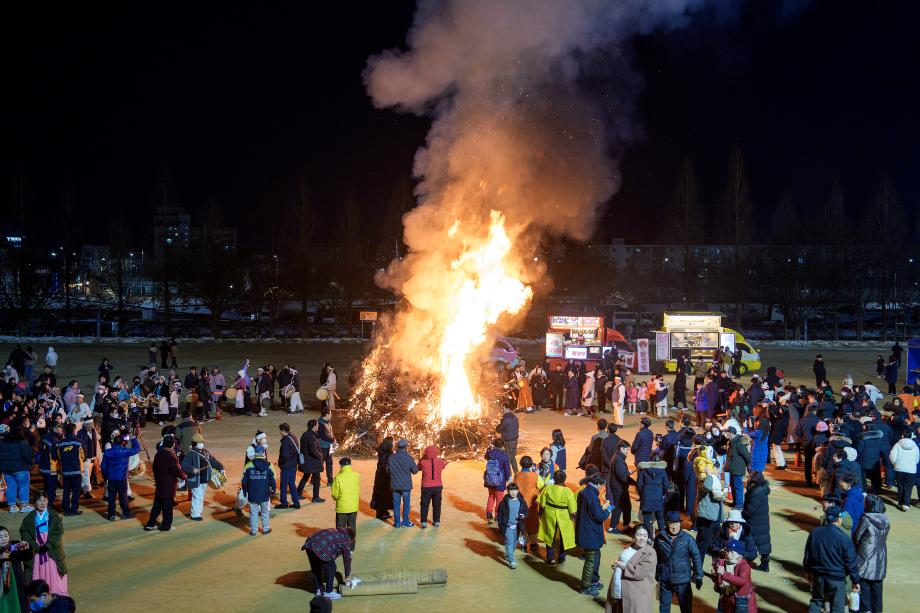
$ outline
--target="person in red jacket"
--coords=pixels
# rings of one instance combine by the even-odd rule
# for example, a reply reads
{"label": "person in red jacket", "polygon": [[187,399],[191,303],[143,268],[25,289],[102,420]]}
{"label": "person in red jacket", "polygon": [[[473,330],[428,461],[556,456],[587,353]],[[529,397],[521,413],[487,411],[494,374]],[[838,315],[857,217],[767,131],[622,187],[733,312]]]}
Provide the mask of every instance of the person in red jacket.
{"label": "person in red jacket", "polygon": [[149,519],[144,529],[150,531],[158,527],[156,522],[162,510],[163,519],[158,529],[162,531],[169,531],[173,529],[172,525],[174,500],[179,479],[186,479],[187,475],[181,468],[174,449],[176,440],[172,434],[165,435],[153,461],[153,470],[155,485],[154,500]]}
{"label": "person in red jacket", "polygon": [[[757,607],[756,596],[751,578],[751,568],[748,562],[743,557],[744,547],[743,542],[731,538],[727,543],[722,557],[713,558],[715,589],[720,593],[719,610],[723,613],[735,613],[740,610],[749,613],[757,613]],[[741,605],[746,601],[746,607]]]}
{"label": "person in red jacket", "polygon": [[429,445],[424,451],[423,456],[418,465],[422,474],[421,493],[421,520],[420,527],[423,529],[427,528],[427,524],[429,504],[433,504],[433,525],[437,528],[440,524],[441,506],[443,485],[441,478],[441,474],[446,465],[445,461],[438,456],[438,448],[434,445]]}

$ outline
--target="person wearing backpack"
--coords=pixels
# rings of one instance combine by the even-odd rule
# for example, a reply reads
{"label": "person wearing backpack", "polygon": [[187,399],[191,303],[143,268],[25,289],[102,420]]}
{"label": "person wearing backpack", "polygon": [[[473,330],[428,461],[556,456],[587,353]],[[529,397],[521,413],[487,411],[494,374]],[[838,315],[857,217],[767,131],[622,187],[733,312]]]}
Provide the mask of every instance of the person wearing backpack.
{"label": "person wearing backpack", "polygon": [[486,465],[483,477],[484,485],[488,491],[488,495],[486,507],[486,517],[489,523],[492,523],[494,518],[493,513],[497,505],[503,498],[507,483],[512,479],[512,473],[509,459],[504,450],[504,442],[500,437],[493,440],[492,446],[485,454]]}
{"label": "person wearing backpack", "polygon": [[443,486],[441,474],[446,465],[445,461],[438,456],[438,448],[434,445],[429,445],[424,451],[423,456],[418,465],[422,475],[420,509],[421,507],[421,519],[420,528],[427,529],[429,504],[433,506],[433,524],[436,528],[440,526],[441,507]]}

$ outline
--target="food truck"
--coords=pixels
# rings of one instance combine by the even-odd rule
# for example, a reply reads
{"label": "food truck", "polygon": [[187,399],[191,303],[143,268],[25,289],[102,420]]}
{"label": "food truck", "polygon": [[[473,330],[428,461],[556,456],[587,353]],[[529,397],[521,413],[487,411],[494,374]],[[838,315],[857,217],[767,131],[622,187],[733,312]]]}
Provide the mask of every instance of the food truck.
{"label": "food truck", "polygon": [[760,353],[738,332],[721,325],[722,314],[717,312],[664,312],[662,331],[656,331],[656,359],[664,363],[665,371],[676,372],[677,358],[681,355],[695,363],[701,359],[707,362],[711,361],[715,351],[726,346],[733,353],[736,348],[741,350],[742,356],[740,370],[742,375],[759,370],[761,366]]}
{"label": "food truck", "polygon": [[636,348],[617,331],[606,327],[602,316],[586,316],[550,315],[548,319],[548,329],[546,333],[545,355],[550,368],[554,369],[558,363],[566,364],[569,360],[592,361],[600,361],[608,350],[614,358],[618,355],[622,356],[628,368],[634,368],[636,360]]}

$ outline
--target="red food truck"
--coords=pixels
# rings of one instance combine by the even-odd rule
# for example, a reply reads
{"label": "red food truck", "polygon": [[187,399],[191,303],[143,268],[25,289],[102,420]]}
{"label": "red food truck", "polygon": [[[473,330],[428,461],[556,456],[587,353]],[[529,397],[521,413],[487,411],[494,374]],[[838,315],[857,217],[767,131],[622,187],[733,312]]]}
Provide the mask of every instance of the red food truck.
{"label": "red food truck", "polygon": [[570,360],[591,361],[600,361],[609,350],[611,357],[622,356],[628,368],[635,368],[636,358],[636,349],[624,336],[614,329],[605,328],[603,316],[549,315],[545,346],[545,357],[552,370],[560,363],[565,364]]}

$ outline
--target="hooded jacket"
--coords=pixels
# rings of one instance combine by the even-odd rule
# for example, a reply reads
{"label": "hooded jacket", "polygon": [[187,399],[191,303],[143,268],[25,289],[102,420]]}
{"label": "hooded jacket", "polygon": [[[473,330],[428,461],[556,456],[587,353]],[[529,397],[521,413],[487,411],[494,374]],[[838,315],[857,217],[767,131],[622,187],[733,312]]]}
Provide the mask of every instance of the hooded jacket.
{"label": "hooded jacket", "polygon": [[890,530],[890,521],[885,513],[865,513],[857,527],[853,537],[856,544],[858,572],[861,578],[874,581],[885,580],[887,568],[887,537]]}
{"label": "hooded jacket", "polygon": [[895,471],[900,472],[915,474],[917,469],[917,465],[920,460],[920,449],[912,439],[906,438],[902,438],[898,443],[892,446],[889,457],[894,467]]}
{"label": "hooded jacket", "polygon": [[741,434],[737,434],[730,442],[726,461],[725,472],[734,475],[743,475],[747,473],[747,468],[751,463],[752,458],[748,447],[745,443],[744,438],[749,438]]}
{"label": "hooded jacket", "polygon": [[127,479],[128,466],[130,457],[140,452],[140,446],[136,438],[131,439],[132,447],[114,446],[104,452],[102,459],[100,468],[104,479],[111,481],[122,481]]}
{"label": "hooded jacket", "polygon": [[425,448],[422,459],[419,461],[418,466],[422,473],[421,488],[439,487],[443,486],[441,474],[446,465],[443,459],[438,457],[438,450],[435,445],[431,445]]}
{"label": "hooded jacket", "polygon": [[[506,494],[496,508],[496,519],[501,536],[505,534],[511,520],[510,513],[510,495]],[[519,494],[518,498],[519,506],[517,515],[515,519],[516,525],[516,530],[520,533],[521,529],[521,525],[526,523],[530,510],[526,500]]]}
{"label": "hooded jacket", "polygon": [[758,552],[762,555],[769,555],[772,551],[770,535],[769,498],[770,488],[766,481],[758,483],[749,483],[745,495],[742,516],[750,527],[752,536]]}
{"label": "hooded jacket", "polygon": [[637,481],[637,488],[640,498],[640,509],[644,512],[659,512],[664,510],[664,497],[670,487],[670,482],[665,471],[666,463],[662,461],[656,462],[641,462],[636,466],[640,469]]}
{"label": "hooded jacket", "polygon": [[702,559],[694,538],[682,530],[677,536],[671,537],[666,531],[658,534],[654,540],[654,545],[657,555],[656,579],[662,583],[672,585],[688,583],[692,580],[701,580],[703,576]]}
{"label": "hooded jacket", "polygon": [[516,415],[513,412],[509,411],[502,415],[500,422],[496,428],[496,432],[500,434],[503,440],[508,441],[518,440],[519,436],[519,421]]}
{"label": "hooded jacket", "polygon": [[852,519],[853,524],[851,530],[851,534],[854,534],[865,509],[865,502],[862,488],[860,486],[859,481],[846,494],[846,498],[843,500],[842,509],[849,514]]}
{"label": "hooded jacket", "polygon": [[863,432],[858,441],[857,448],[860,465],[863,470],[872,470],[880,464],[884,434],[879,430],[873,428]]}

